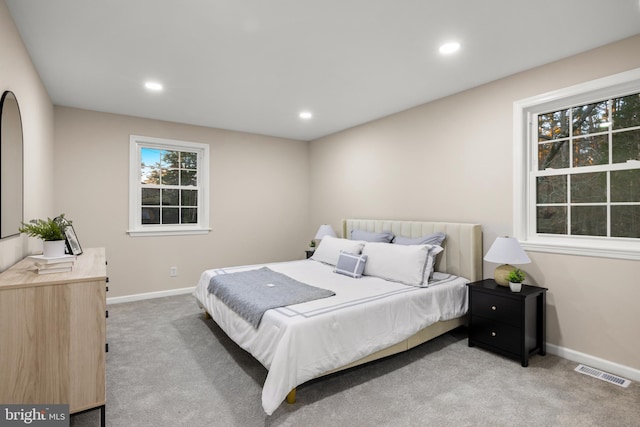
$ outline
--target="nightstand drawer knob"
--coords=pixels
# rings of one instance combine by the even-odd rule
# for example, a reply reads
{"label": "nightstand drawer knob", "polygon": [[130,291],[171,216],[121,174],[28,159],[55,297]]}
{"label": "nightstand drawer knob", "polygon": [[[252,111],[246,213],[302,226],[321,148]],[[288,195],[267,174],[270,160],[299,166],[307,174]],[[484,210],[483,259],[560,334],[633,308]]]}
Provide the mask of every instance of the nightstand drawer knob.
{"label": "nightstand drawer knob", "polygon": [[494,305],[490,307],[492,308],[491,309],[494,311],[498,308]]}
{"label": "nightstand drawer knob", "polygon": [[492,337],[495,337],[496,336],[496,332],[492,331],[491,334]]}

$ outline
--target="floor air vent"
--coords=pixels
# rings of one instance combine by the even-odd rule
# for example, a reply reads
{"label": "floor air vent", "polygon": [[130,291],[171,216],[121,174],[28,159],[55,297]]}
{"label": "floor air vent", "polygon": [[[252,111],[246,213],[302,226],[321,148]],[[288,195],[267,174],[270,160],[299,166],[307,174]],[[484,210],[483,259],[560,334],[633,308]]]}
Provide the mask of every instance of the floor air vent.
{"label": "floor air vent", "polygon": [[613,384],[626,388],[630,385],[631,381],[621,377],[614,375],[608,373],[585,365],[579,364],[575,369],[575,371],[583,374],[588,375]]}

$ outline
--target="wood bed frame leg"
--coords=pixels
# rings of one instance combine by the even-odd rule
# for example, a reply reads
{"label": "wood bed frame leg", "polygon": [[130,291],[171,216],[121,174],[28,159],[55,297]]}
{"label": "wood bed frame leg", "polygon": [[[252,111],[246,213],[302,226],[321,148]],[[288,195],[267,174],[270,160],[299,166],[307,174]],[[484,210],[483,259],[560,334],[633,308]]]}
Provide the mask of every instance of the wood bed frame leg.
{"label": "wood bed frame leg", "polygon": [[293,388],[288,394],[286,398],[287,403],[292,404],[294,404],[296,401],[296,388]]}
{"label": "wood bed frame leg", "polygon": [[205,320],[211,319],[211,317],[209,313],[205,310],[204,312],[204,316]]}

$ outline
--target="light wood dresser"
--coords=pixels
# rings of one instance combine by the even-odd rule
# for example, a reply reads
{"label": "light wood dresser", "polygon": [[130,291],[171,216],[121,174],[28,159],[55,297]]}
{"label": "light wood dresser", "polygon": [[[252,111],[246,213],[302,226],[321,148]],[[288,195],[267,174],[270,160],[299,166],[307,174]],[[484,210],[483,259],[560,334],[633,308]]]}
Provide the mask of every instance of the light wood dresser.
{"label": "light wood dresser", "polygon": [[75,413],[97,408],[101,409],[101,425],[105,420],[106,282],[106,261],[104,248],[85,249],[76,259],[71,272],[46,274],[37,274],[33,260],[26,258],[0,274],[0,400],[3,404],[68,404],[70,413]]}

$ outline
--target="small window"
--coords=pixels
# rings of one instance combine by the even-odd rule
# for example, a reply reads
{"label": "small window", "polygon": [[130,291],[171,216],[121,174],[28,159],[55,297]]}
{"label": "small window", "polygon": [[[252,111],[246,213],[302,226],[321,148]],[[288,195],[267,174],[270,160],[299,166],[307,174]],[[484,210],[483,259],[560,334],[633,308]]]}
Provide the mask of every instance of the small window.
{"label": "small window", "polygon": [[514,206],[515,210],[514,233],[521,241],[525,249],[552,252],[634,259],[640,259],[640,69],[628,72],[520,101],[514,102],[515,134]]}
{"label": "small window", "polygon": [[208,232],[208,186],[209,146],[204,144],[131,135],[130,140],[130,235],[200,234]]}

